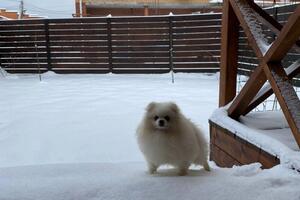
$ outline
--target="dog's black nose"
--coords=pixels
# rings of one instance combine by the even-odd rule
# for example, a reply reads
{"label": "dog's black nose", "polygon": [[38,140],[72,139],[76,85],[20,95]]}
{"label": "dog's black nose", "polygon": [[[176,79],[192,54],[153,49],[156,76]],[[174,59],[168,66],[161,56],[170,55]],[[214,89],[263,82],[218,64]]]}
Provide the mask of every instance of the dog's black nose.
{"label": "dog's black nose", "polygon": [[162,127],[166,124],[165,123],[163,120],[159,120],[159,126]]}

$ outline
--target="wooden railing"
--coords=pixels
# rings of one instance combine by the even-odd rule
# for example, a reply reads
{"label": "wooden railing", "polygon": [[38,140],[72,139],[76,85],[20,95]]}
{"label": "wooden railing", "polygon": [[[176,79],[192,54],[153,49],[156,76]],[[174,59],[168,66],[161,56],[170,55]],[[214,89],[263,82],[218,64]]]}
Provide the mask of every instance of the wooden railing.
{"label": "wooden railing", "polygon": [[[250,46],[246,35],[241,27],[239,32],[238,61],[238,73],[243,74],[248,76],[251,74],[255,67],[258,67],[259,61],[254,52]],[[263,9],[268,13],[282,25],[283,25],[287,22],[288,18],[291,14],[296,8],[297,4],[292,5],[284,6]],[[300,52],[298,52],[293,49],[291,49],[283,59],[282,62],[283,66],[286,68],[292,64],[296,60],[300,59]],[[268,42],[272,42],[276,36],[274,32],[265,25],[263,25],[263,34],[267,37]],[[300,79],[299,75],[297,78],[294,78],[294,85],[300,86]]]}
{"label": "wooden railing", "polygon": [[194,15],[135,17],[116,17],[57,19],[22,20],[8,21],[0,21],[0,58],[1,66],[9,72],[34,72],[51,70],[60,73],[106,73],[110,72],[117,73],[160,73],[172,71],[179,72],[211,72],[219,70],[221,14],[200,14]]}
{"label": "wooden railing", "polygon": [[[220,89],[220,106],[223,106],[232,101],[228,109],[228,115],[232,118],[238,120],[240,116],[246,114],[267,98],[274,93],[277,99],[299,147],[300,147],[300,101],[290,79],[300,74],[300,59],[293,60],[293,63],[285,69],[283,65],[283,60],[291,51],[300,52],[300,5],[298,5],[288,19],[284,26],[277,20],[272,17],[251,0],[226,0],[224,3],[222,21],[222,45],[221,66]],[[247,38],[249,44],[258,60],[259,64],[255,67],[248,80],[238,95],[235,94],[236,90],[236,79],[238,68],[238,40],[239,30],[236,25],[240,24]],[[271,39],[267,34],[264,34],[264,26],[268,27],[276,36]]]}

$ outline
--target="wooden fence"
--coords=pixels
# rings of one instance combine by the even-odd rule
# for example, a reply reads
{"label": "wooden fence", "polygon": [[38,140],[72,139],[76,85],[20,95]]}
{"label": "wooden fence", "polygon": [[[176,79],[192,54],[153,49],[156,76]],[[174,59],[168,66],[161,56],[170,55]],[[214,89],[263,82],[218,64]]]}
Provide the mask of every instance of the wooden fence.
{"label": "wooden fence", "polygon": [[9,72],[34,72],[51,70],[60,73],[159,73],[168,72],[172,69],[176,72],[210,72],[219,70],[221,14],[199,14],[197,15],[162,16],[136,17],[115,17],[93,18],[49,19],[4,21],[0,21],[0,58],[1,66]]}
{"label": "wooden fence", "polygon": [[[219,70],[220,56],[220,46],[221,14],[199,14],[195,15],[163,16],[135,17],[76,18],[63,19],[20,20],[10,21],[0,21],[0,65],[9,72],[34,72],[51,70],[60,73],[161,73],[168,72],[172,69],[176,72],[213,72]],[[258,61],[248,43],[245,35],[241,29],[239,39],[239,73],[247,75],[257,66]],[[297,5],[291,5],[266,9],[270,13],[283,24]],[[300,59],[300,52],[289,52],[284,61],[284,66],[289,66],[291,62]],[[267,28],[264,32],[272,40],[276,36]],[[295,78],[296,84],[300,85],[299,78]]]}

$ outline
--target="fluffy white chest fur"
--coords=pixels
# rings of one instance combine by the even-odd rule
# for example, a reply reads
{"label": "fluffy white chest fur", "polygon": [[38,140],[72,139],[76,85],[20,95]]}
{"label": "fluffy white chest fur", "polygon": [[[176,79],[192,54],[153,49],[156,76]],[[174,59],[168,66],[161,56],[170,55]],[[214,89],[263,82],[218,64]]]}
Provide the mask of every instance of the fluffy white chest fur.
{"label": "fluffy white chest fur", "polygon": [[203,165],[206,170],[210,170],[207,162],[208,154],[208,145],[200,130],[189,120],[181,114],[176,104],[172,103],[150,103],[146,109],[146,113],[137,130],[137,140],[140,148],[148,164],[149,170],[150,173],[154,173],[160,165],[169,164],[179,168],[179,175],[185,175],[190,164]]}

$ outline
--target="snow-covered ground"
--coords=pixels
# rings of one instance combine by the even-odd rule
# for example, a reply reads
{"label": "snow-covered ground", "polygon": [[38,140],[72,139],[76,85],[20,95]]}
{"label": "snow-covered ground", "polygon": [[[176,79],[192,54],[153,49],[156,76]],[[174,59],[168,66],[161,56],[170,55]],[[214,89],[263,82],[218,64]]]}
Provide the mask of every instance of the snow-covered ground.
{"label": "snow-covered ground", "polygon": [[146,166],[136,144],[135,137],[135,129],[143,114],[145,106],[152,101],[175,101],[180,107],[183,113],[206,130],[208,138],[208,119],[218,105],[218,74],[175,74],[175,83],[171,84],[171,74],[153,75],[117,75],[113,74],[97,75],[58,75],[51,73],[43,74],[41,83],[36,75],[9,75],[4,78],[0,77],[0,200],[15,199],[36,199],[40,200],[65,199],[134,199],[214,199],[218,200],[227,199],[300,199],[300,176],[298,172],[289,169],[282,165],[269,170],[261,170],[257,164],[229,169],[223,169],[216,167],[211,161],[213,168],[211,172],[206,172],[199,167],[194,167],[186,177],[178,177],[173,170],[166,168],[162,169],[159,174],[151,176],[146,173]]}

